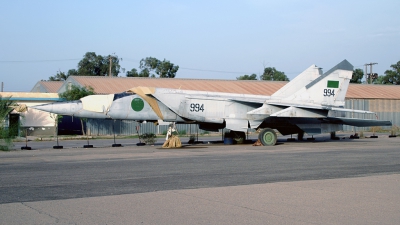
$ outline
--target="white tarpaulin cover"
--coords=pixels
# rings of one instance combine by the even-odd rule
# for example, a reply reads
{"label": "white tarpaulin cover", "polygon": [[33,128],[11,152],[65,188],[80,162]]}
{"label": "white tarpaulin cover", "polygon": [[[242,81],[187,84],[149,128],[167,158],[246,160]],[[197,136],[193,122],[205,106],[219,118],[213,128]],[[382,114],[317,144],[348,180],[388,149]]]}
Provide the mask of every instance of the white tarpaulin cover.
{"label": "white tarpaulin cover", "polygon": [[84,97],[80,99],[82,101],[83,109],[86,110],[96,112],[107,112],[112,103],[114,98],[114,94],[110,94],[108,95],[92,95]]}

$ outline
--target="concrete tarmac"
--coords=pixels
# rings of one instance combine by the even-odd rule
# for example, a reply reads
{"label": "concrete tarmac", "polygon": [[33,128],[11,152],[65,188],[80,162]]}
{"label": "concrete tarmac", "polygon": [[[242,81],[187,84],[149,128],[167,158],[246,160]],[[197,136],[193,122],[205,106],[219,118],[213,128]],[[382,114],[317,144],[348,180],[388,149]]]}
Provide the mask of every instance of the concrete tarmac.
{"label": "concrete tarmac", "polygon": [[[4,225],[13,224],[400,224],[400,171],[393,171],[358,177],[297,181],[189,189],[179,189],[139,193],[39,201],[24,201],[0,204],[0,224]],[[249,153],[254,151],[287,152],[297,151],[306,152],[320,152],[329,151],[340,146],[347,149],[369,148],[366,146],[375,145],[378,152],[381,145],[398,146],[400,140],[380,137],[375,143],[371,140],[355,141],[328,142],[324,145],[303,143],[283,144],[282,150],[275,147],[245,147]],[[108,150],[99,148],[96,154],[90,155],[75,154],[75,146],[83,143],[70,142],[68,155],[59,154],[50,149],[30,151],[38,157],[36,160],[45,162],[51,160],[52,162],[76,160],[88,157],[95,159],[102,157],[142,157],[165,157],[165,153],[152,150],[137,150],[133,153],[128,153],[109,155]],[[18,151],[2,154],[4,163],[15,163],[24,160],[31,160],[25,152]],[[170,154],[197,155],[205,152],[190,151],[186,150],[181,152],[171,151]],[[219,147],[208,154],[234,154],[228,152],[225,147]],[[29,143],[39,149],[44,143]],[[98,141],[97,146],[109,144]],[[243,148],[238,145],[233,148]],[[51,149],[51,143],[47,143]]]}
{"label": "concrete tarmac", "polygon": [[310,181],[284,182],[241,186],[164,191],[134,194],[61,200],[0,204],[0,224],[6,225],[11,224],[400,224],[400,174],[378,176]]}

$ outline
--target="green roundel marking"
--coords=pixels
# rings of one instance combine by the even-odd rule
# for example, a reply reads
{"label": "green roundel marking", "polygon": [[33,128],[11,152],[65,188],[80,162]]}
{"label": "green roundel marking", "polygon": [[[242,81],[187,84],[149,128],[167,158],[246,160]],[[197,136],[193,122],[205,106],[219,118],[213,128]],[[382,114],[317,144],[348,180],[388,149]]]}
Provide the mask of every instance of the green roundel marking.
{"label": "green roundel marking", "polygon": [[131,106],[133,110],[138,112],[142,110],[144,107],[144,101],[140,98],[134,98],[131,103]]}

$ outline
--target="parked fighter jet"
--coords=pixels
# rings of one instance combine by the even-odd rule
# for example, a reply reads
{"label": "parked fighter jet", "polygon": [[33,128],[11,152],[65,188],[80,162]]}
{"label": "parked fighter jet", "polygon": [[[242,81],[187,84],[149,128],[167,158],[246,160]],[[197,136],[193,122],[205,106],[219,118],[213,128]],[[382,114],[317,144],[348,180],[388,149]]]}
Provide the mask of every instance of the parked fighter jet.
{"label": "parked fighter jet", "polygon": [[271,96],[224,93],[148,87],[136,87],[122,93],[106,95],[94,95],[85,97],[77,101],[54,103],[37,106],[33,108],[58,114],[89,118],[129,119],[141,122],[146,121],[156,121],[199,124],[200,129],[209,130],[216,130],[224,128],[230,129],[241,137],[245,137],[245,131],[250,128],[261,129],[259,139],[263,145],[275,145],[277,138],[274,128],[283,135],[298,134],[301,139],[304,133],[313,134],[327,133],[342,130],[343,125],[347,125],[363,127],[372,126],[391,126],[391,122],[369,119],[344,118],[345,112],[368,113],[374,113],[368,111],[352,110],[344,108],[346,94],[353,71],[353,66],[345,60],[322,75],[322,70],[314,65],[310,67],[276,92]]}

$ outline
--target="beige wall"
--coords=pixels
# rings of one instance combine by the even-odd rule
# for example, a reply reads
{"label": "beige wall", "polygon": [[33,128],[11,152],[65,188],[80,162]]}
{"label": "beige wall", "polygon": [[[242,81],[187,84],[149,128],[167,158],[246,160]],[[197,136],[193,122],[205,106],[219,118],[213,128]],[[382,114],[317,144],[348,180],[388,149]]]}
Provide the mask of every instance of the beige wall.
{"label": "beige wall", "polygon": [[25,104],[29,107],[27,112],[20,113],[21,116],[20,119],[23,127],[36,127],[40,126],[47,127],[54,127],[55,122],[54,118],[54,114],[52,114],[31,108],[29,106],[44,104],[44,102],[40,103],[24,102],[18,102],[18,104]]}
{"label": "beige wall", "polygon": [[[21,124],[20,134],[18,135],[24,136],[27,131],[29,136],[36,135],[54,135],[55,125],[55,121],[50,113],[37,110],[30,108],[30,106],[51,103],[59,99],[58,93],[43,93],[21,92],[0,92],[0,96],[3,98],[11,97],[16,102],[20,105],[25,104],[29,109],[25,112],[18,112],[14,110],[11,114],[18,114],[20,115],[19,119]],[[17,100],[22,99],[24,100]]]}

